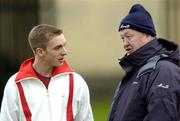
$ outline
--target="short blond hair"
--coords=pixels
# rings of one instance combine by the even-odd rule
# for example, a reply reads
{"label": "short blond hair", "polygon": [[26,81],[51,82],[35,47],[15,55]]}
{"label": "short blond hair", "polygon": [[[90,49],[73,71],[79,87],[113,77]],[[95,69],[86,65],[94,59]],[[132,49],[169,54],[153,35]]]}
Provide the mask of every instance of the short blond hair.
{"label": "short blond hair", "polygon": [[38,48],[42,48],[42,49],[46,50],[47,45],[48,41],[55,37],[56,36],[61,35],[63,32],[64,31],[52,25],[45,24],[41,24],[39,25],[38,25],[32,28],[32,29],[29,34],[28,41],[31,48],[34,53],[35,53],[35,49]]}

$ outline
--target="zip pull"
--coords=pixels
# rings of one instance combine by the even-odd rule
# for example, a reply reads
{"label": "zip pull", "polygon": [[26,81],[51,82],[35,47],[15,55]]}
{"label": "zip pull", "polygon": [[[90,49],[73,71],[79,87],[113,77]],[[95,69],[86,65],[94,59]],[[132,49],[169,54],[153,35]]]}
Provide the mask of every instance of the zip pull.
{"label": "zip pull", "polygon": [[49,92],[47,88],[46,92],[47,96],[49,96]]}

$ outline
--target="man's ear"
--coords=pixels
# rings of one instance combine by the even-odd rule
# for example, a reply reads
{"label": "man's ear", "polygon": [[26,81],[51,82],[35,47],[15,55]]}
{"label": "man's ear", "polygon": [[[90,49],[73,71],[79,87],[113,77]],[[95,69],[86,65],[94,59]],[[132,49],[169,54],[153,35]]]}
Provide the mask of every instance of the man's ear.
{"label": "man's ear", "polygon": [[42,56],[46,53],[45,52],[42,48],[36,48],[35,51],[37,55]]}

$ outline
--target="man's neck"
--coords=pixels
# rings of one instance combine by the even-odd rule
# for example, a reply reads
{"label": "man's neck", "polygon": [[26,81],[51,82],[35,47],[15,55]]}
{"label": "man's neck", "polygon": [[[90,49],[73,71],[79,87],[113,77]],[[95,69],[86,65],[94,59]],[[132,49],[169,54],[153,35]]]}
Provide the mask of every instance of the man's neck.
{"label": "man's neck", "polygon": [[33,62],[32,66],[35,70],[36,72],[45,77],[51,77],[52,75],[51,76],[53,69],[53,67],[48,66],[46,63],[39,60],[35,59],[34,64]]}

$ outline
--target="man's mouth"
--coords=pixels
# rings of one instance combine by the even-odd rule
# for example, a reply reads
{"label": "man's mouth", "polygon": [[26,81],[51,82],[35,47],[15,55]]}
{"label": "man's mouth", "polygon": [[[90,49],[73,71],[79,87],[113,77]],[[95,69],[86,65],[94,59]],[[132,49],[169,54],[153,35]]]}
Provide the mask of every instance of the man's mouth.
{"label": "man's mouth", "polygon": [[129,48],[125,49],[126,51],[126,52],[130,53],[132,50]]}
{"label": "man's mouth", "polygon": [[57,59],[62,62],[63,60],[64,62],[64,58],[59,58],[61,59]]}
{"label": "man's mouth", "polygon": [[133,49],[131,48],[125,48],[126,52],[128,55],[132,53],[133,51]]}

